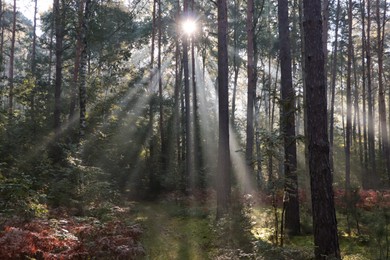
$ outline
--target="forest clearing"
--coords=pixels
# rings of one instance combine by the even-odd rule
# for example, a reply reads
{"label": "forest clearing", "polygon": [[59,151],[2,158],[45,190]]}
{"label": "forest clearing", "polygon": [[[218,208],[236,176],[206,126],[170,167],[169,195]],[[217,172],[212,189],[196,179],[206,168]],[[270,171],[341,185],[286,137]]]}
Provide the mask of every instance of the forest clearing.
{"label": "forest clearing", "polygon": [[390,62],[389,3],[385,0],[215,0],[0,0],[0,259],[325,259],[390,259]]}

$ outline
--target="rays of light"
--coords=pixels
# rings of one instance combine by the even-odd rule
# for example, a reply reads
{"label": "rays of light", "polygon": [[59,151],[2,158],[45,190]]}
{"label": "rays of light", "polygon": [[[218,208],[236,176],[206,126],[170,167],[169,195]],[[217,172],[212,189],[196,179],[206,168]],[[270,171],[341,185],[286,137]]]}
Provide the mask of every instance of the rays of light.
{"label": "rays of light", "polygon": [[184,34],[188,36],[191,36],[195,34],[198,28],[195,20],[190,18],[186,18],[181,24],[181,28]]}

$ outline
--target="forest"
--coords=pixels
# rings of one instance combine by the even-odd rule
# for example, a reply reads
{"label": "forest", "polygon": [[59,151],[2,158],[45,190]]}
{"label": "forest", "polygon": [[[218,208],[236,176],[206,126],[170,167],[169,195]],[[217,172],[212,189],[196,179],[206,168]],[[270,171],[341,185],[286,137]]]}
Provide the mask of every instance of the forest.
{"label": "forest", "polygon": [[[0,0],[0,259],[327,259],[390,259],[390,45],[390,4],[385,0],[109,0]],[[48,10],[40,11],[39,4],[50,4]]]}

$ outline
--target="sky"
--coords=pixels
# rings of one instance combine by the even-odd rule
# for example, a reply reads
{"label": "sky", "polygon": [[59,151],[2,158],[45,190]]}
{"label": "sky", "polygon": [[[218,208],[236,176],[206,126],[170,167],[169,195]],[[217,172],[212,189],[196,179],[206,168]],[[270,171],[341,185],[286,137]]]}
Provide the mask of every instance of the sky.
{"label": "sky", "polygon": [[[17,9],[18,11],[23,13],[26,17],[32,21],[34,16],[34,0],[18,0],[16,1]],[[38,7],[38,11],[37,15],[38,21],[37,20],[38,27],[40,26],[40,22],[39,17],[40,19],[40,14],[44,13],[46,11],[51,8],[53,1],[54,0],[39,0],[37,1]],[[5,0],[6,3],[9,4],[13,5],[13,0]],[[40,34],[40,29],[38,28],[36,33]]]}

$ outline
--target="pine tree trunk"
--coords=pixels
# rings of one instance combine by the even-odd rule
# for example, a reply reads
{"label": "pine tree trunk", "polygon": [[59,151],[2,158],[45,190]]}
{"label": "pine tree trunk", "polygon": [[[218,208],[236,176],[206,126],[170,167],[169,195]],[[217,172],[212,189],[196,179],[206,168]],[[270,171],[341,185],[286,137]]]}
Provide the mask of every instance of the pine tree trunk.
{"label": "pine tree trunk", "polygon": [[62,65],[63,43],[63,15],[65,11],[61,8],[60,4],[60,0],[54,0],[54,5],[53,5],[55,20],[55,36],[56,40],[55,49],[56,62],[55,69],[55,84],[54,117],[54,129],[57,142],[60,138],[61,128],[61,102],[62,80]]}
{"label": "pine tree trunk", "polygon": [[381,22],[380,5],[380,1],[378,0],[376,2],[377,7],[376,8],[377,32],[377,45],[378,67],[378,96],[379,116],[381,129],[381,134],[380,139],[382,142],[382,147],[385,166],[384,168],[388,175],[389,182],[390,180],[390,158],[388,137],[387,120],[386,112],[385,93],[384,85],[383,80],[383,65],[384,45],[384,41],[385,37],[384,33],[385,31],[384,29],[386,21],[386,0],[385,5],[383,17],[383,22]]}
{"label": "pine tree trunk", "polygon": [[296,235],[300,233],[300,224],[299,205],[298,192],[297,161],[296,141],[295,130],[295,95],[292,82],[292,75],[289,28],[288,9],[288,0],[278,0],[279,35],[280,49],[281,79],[281,101],[282,107],[281,130],[284,142],[284,161],[285,183],[285,198],[283,202],[285,209],[285,224],[286,228],[291,235]]}
{"label": "pine tree trunk", "polygon": [[8,77],[9,87],[9,98],[8,117],[9,121],[11,121],[13,117],[14,99],[14,61],[15,51],[16,31],[16,21],[17,17],[16,4],[16,0],[14,0],[13,9],[13,14],[11,38],[10,60],[9,65],[9,73]]}
{"label": "pine tree trunk", "polygon": [[228,34],[227,11],[227,0],[217,0],[218,12],[218,89],[219,127],[218,156],[217,185],[217,219],[228,213],[230,205],[231,181],[231,165],[229,139],[229,113],[228,90],[228,57],[227,38]]}
{"label": "pine tree trunk", "polygon": [[71,94],[69,112],[69,120],[71,124],[74,119],[77,100],[77,91],[79,83],[78,81],[80,69],[80,63],[82,48],[83,48],[82,43],[83,39],[82,38],[82,32],[84,9],[84,1],[86,0],[79,0],[78,3],[78,22],[76,38],[75,59],[74,63],[73,76],[73,81],[71,85]]}
{"label": "pine tree trunk", "polygon": [[307,133],[309,153],[309,165],[311,185],[315,254],[316,259],[323,259],[326,257],[334,257],[340,260],[340,253],[337,230],[337,224],[334,203],[334,199],[332,187],[332,176],[329,164],[329,146],[327,128],[326,87],[325,82],[324,55],[322,41],[321,0],[303,0],[304,22],[303,21],[304,37],[304,45],[306,96],[307,122]]}
{"label": "pine tree trunk", "polygon": [[37,19],[36,14],[37,16],[37,0],[35,0],[34,2],[34,6],[33,27],[33,40],[32,44],[31,63],[31,73],[33,78],[35,82],[31,92],[30,103],[31,114],[31,118],[32,134],[35,135],[36,131],[35,109],[35,91],[36,85],[35,87],[36,81],[36,48],[37,36],[36,38]]}
{"label": "pine tree trunk", "polygon": [[350,153],[351,149],[351,142],[352,120],[352,90],[351,92],[352,86],[352,50],[353,46],[352,37],[352,0],[349,0],[348,5],[348,41],[347,74],[346,90],[347,108],[347,115],[346,134],[345,139],[346,137],[345,155],[346,159],[345,174],[345,183],[346,191],[349,192],[350,186],[350,167],[351,157]]}
{"label": "pine tree trunk", "polygon": [[[185,155],[186,167],[185,175],[186,191],[188,192],[191,186],[191,179],[193,175],[192,139],[191,138],[192,135],[191,130],[191,115],[190,92],[190,85],[189,76],[190,78],[189,69],[189,56],[188,52],[189,44],[189,39],[187,35],[185,35],[183,41],[183,55],[184,77],[184,87],[185,109],[185,135],[186,151]],[[183,8],[184,15],[189,15],[189,5],[188,0],[184,0],[184,10]]]}
{"label": "pine tree trunk", "polygon": [[255,41],[254,34],[254,0],[248,0],[247,7],[247,57],[248,61],[247,66],[247,73],[248,77],[247,88],[247,115],[246,138],[246,160],[248,169],[253,173],[253,151],[254,133],[253,120],[254,100],[256,85],[256,72],[254,57],[254,45]]}
{"label": "pine tree trunk", "polygon": [[377,175],[376,167],[375,142],[375,135],[374,114],[373,112],[374,108],[372,84],[372,72],[371,49],[371,5],[370,1],[367,1],[367,38],[365,48],[366,46],[366,52],[367,69],[366,73],[367,77],[367,83],[368,115],[368,152],[370,171],[368,178],[369,188],[378,188],[379,183],[379,179]]}
{"label": "pine tree trunk", "polygon": [[340,8],[340,0],[338,0],[337,3],[335,32],[335,37],[333,54],[332,63],[332,68],[331,89],[331,93],[330,112],[329,133],[330,156],[330,163],[331,171],[334,172],[333,148],[334,144],[334,112],[335,96],[337,69],[338,63],[337,65],[338,53],[338,30],[339,26]]}
{"label": "pine tree trunk", "polygon": [[362,55],[361,53],[362,59],[362,106],[363,106],[362,110],[363,116],[362,114],[363,120],[362,126],[363,128],[363,155],[364,159],[362,162],[363,167],[362,184],[363,189],[367,189],[370,187],[368,178],[369,174],[368,169],[368,144],[367,123],[367,119],[366,98],[367,94],[366,87],[366,77],[367,73],[365,57],[366,55],[366,30],[365,23],[366,25],[365,18],[366,14],[365,13],[365,0],[360,1],[361,10],[362,28],[361,35],[362,35],[361,39],[362,45]]}
{"label": "pine tree trunk", "polygon": [[90,8],[91,0],[85,0],[85,6],[84,15],[82,19],[81,34],[81,43],[82,45],[80,57],[79,85],[80,113],[80,123],[79,134],[80,140],[83,140],[85,136],[85,132],[87,127],[86,118],[87,93],[86,85],[87,85],[86,79],[87,69],[86,71],[87,66],[88,50],[88,44],[87,40],[88,26],[90,12]]}

